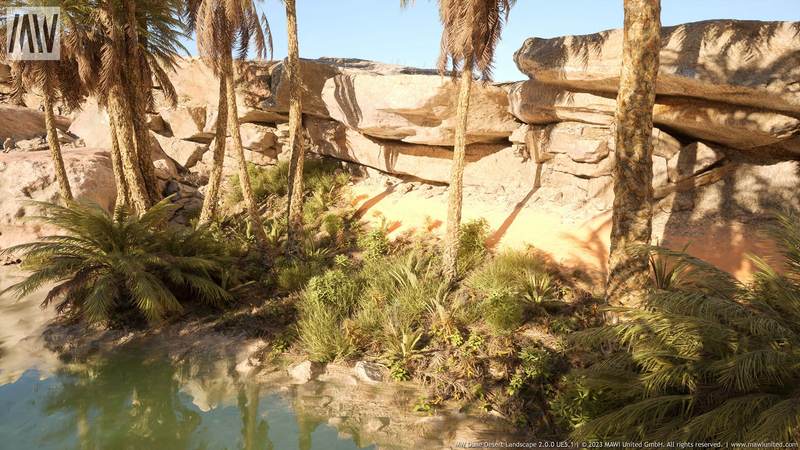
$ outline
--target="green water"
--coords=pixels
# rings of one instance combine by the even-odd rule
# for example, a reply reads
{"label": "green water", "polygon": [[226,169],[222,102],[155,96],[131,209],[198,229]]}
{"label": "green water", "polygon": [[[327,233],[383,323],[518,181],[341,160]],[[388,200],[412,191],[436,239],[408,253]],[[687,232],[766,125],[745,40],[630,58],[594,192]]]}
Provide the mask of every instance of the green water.
{"label": "green water", "polygon": [[[64,361],[47,349],[41,336],[53,312],[40,309],[41,295],[35,295],[20,302],[0,297],[0,450],[54,449],[129,449],[166,450],[193,449],[361,449],[350,435],[340,433],[326,422],[327,418],[298,413],[291,390],[263,382],[257,384],[237,372],[230,362],[217,355],[195,352],[189,357],[177,358],[155,345],[129,344],[109,353],[79,361]],[[0,288],[19,278],[19,274],[0,266]]]}
{"label": "green water", "polygon": [[94,364],[66,366],[48,377],[37,370],[27,370],[15,381],[0,387],[0,449],[254,449],[358,449],[351,439],[340,439],[334,428],[293,412],[288,399],[264,386],[243,381],[223,396],[228,397],[208,407],[204,398],[200,406],[180,382],[182,368],[166,358],[147,354],[144,349],[137,350],[127,349],[125,353],[114,354]]}

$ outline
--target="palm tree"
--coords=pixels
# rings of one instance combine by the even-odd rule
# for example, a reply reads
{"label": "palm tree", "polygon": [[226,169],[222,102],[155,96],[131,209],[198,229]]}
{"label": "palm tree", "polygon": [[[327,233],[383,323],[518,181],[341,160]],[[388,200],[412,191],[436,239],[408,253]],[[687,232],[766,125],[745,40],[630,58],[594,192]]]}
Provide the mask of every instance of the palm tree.
{"label": "palm tree", "polygon": [[647,282],[648,270],[648,259],[639,252],[630,251],[632,244],[650,244],[652,225],[652,120],[661,45],[660,0],[625,0],[623,58],[616,112],[616,153],[617,161],[613,171],[614,195],[607,290],[608,300],[613,304],[628,304],[640,295]]}
{"label": "palm tree", "polygon": [[112,145],[112,156],[118,193],[117,209],[128,203],[141,215],[159,198],[150,149],[150,135],[146,125],[145,109],[153,104],[154,78],[157,82],[167,102],[175,104],[177,96],[166,72],[172,67],[180,50],[185,50],[179,40],[186,34],[180,21],[181,0],[139,0],[135,6],[128,0],[81,0],[84,16],[72,36],[82,81],[108,112],[111,125]]}
{"label": "palm tree", "polygon": [[303,176],[305,153],[302,136],[302,95],[297,24],[295,0],[284,0],[287,20],[288,50],[286,68],[289,84],[290,101],[289,108],[289,130],[290,164],[288,194],[288,209],[287,250],[292,251],[294,247],[295,236],[302,232],[303,218],[304,181]]}
{"label": "palm tree", "polygon": [[[78,108],[85,97],[85,90],[79,79],[77,63],[74,58],[74,49],[69,46],[75,41],[62,36],[61,43],[61,59],[57,61],[31,61],[27,60],[13,61],[11,65],[14,87],[11,101],[22,102],[24,93],[36,89],[42,94],[48,144],[54,165],[54,170],[62,199],[66,202],[72,201],[73,197],[62,156],[54,112],[54,104],[59,100],[70,109]],[[80,2],[68,1],[33,1],[27,0],[22,2],[11,2],[11,6],[59,6],[62,10],[62,35],[65,35],[75,28],[76,15],[80,12],[75,10],[80,6]],[[0,25],[5,33],[5,24]],[[4,46],[2,52],[6,51]]]}
{"label": "palm tree", "polygon": [[170,1],[138,0],[139,1],[123,0],[121,14],[125,29],[125,64],[127,68],[124,79],[129,97],[134,108],[133,122],[137,148],[137,155],[147,190],[152,202],[158,202],[161,198],[152,158],[150,131],[146,119],[147,109],[153,105],[153,76],[157,77],[167,100],[173,105],[177,103],[177,97],[163,68],[173,69],[175,57],[180,49],[185,50],[176,40],[185,35],[180,19],[183,4],[174,0]]}
{"label": "palm tree", "polygon": [[[448,200],[448,209],[443,263],[444,275],[452,281],[457,275],[457,265],[461,216],[463,197],[463,178],[467,140],[467,132],[470,92],[473,79],[473,71],[478,70],[484,80],[490,80],[495,49],[500,39],[502,28],[516,0],[439,0],[440,19],[443,26],[441,41],[441,50],[438,66],[440,73],[445,74],[449,63],[454,74],[460,69],[460,83],[458,99],[454,149]],[[412,4],[414,0],[401,0],[402,7]]]}
{"label": "palm tree", "polygon": [[71,109],[76,108],[80,105],[82,88],[74,72],[74,64],[64,58],[60,61],[17,61],[11,64],[15,83],[26,86],[26,89],[16,88],[12,99],[21,99],[24,92],[32,88],[40,91],[43,99],[44,112],[48,146],[50,150],[61,197],[66,203],[74,200],[67,175],[60,146],[54,111],[54,105],[59,99]]}
{"label": "palm tree", "polygon": [[138,214],[144,214],[153,203],[147,187],[138,155],[136,136],[134,126],[134,106],[131,101],[130,90],[126,88],[126,81],[124,73],[126,71],[125,44],[120,15],[113,1],[108,0],[103,3],[102,8],[97,10],[96,15],[105,34],[100,50],[101,58],[100,80],[98,84],[103,95],[110,122],[114,124],[113,130],[116,135],[121,157],[121,161],[131,205]]}
{"label": "palm tree", "polygon": [[[251,43],[255,45],[256,57],[263,58],[271,51],[271,37],[268,24],[265,17],[259,18],[253,0],[224,1],[220,0],[188,0],[188,15],[197,35],[198,48],[203,59],[214,71],[220,79],[220,104],[226,101],[227,124],[237,160],[240,184],[254,235],[259,243],[266,242],[266,236],[253,192],[245,158],[239,126],[238,111],[236,99],[236,73],[232,51],[237,50],[237,59],[243,59],[247,56]],[[202,217],[206,221],[213,219],[216,206],[209,206],[218,202],[221,167],[224,157],[224,148],[220,142],[225,140],[220,128],[226,124],[222,117],[217,117],[217,142],[214,152],[214,164],[207,194],[204,204]]]}
{"label": "palm tree", "polygon": [[91,322],[108,321],[113,325],[124,325],[127,317],[135,322],[142,318],[154,322],[181,311],[187,303],[198,301],[219,306],[230,299],[230,294],[221,286],[229,259],[220,245],[206,229],[196,230],[166,226],[177,207],[166,198],[139,217],[126,211],[114,218],[99,206],[73,203],[67,207],[39,202],[44,214],[41,220],[46,224],[64,231],[64,234],[46,236],[37,241],[5,249],[0,254],[20,253],[30,276],[0,293],[11,292],[22,297],[45,286],[52,286],[42,306],[57,302],[56,310]]}

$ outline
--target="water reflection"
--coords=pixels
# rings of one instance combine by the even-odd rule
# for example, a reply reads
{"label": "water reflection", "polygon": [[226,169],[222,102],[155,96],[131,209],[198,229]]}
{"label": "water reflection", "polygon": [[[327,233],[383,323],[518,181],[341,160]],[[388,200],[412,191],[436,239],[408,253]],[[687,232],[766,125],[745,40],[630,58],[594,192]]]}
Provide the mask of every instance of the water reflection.
{"label": "water reflection", "polygon": [[[223,394],[217,391],[214,406],[208,406],[206,397],[196,406],[193,397],[182,389],[189,380],[182,379],[181,372],[186,373],[186,362],[176,363],[164,355],[153,355],[153,350],[127,346],[112,354],[94,360],[66,365],[50,377],[42,377],[42,373],[36,370],[27,371],[15,382],[0,387],[0,448],[16,449],[27,448],[56,449],[235,449],[351,449],[358,448],[352,441],[339,439],[335,429],[292,412],[285,397],[269,390],[267,386],[223,374],[231,388]],[[212,384],[212,388],[219,389],[219,384]]]}

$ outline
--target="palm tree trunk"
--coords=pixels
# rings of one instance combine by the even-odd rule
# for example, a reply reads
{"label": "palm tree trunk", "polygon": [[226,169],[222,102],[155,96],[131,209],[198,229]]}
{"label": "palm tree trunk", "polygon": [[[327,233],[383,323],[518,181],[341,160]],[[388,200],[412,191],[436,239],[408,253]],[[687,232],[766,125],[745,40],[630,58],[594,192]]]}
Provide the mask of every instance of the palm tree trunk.
{"label": "palm tree trunk", "polygon": [[457,265],[459,245],[459,232],[462,212],[463,192],[463,176],[465,163],[466,141],[470,95],[472,80],[472,60],[466,60],[461,74],[460,86],[457,109],[457,125],[455,135],[455,141],[448,197],[448,206],[443,266],[445,278],[450,281],[456,280],[457,272]]}
{"label": "palm tree trunk", "polygon": [[143,63],[139,49],[138,31],[135,8],[135,2],[128,0],[123,2],[126,14],[127,32],[125,50],[125,58],[127,70],[122,74],[129,96],[130,102],[134,109],[133,114],[137,153],[137,157],[151,203],[159,201],[161,197],[158,187],[158,181],[155,175],[150,138],[150,132],[146,122],[146,111],[144,95],[145,87],[142,78],[141,64]]}
{"label": "palm tree trunk", "polygon": [[[152,205],[138,159],[136,147],[134,124],[131,105],[121,73],[112,73],[113,78],[107,96],[107,108],[110,122],[115,124],[112,135],[115,134],[120,156],[121,165],[128,191],[129,203],[138,215],[141,215]],[[103,11],[107,17],[109,29],[107,31],[110,37],[114,57],[121,62],[120,67],[124,67],[125,53],[121,46],[122,41],[113,11],[113,6],[111,2],[106,2]]]}
{"label": "palm tree trunk", "polygon": [[216,218],[219,200],[219,196],[226,146],[226,130],[228,119],[227,98],[225,74],[220,74],[218,109],[215,138],[213,152],[213,160],[206,192],[199,220],[198,225],[204,225],[215,220]]}
{"label": "palm tree trunk", "polygon": [[133,121],[131,114],[131,108],[121,83],[116,83],[110,90],[108,94],[108,107],[109,117],[116,125],[115,133],[120,151],[122,168],[130,196],[130,202],[137,214],[141,215],[152,205],[145,183],[136,154]]}
{"label": "palm tree trunk", "polygon": [[111,152],[112,169],[114,174],[116,189],[116,197],[114,209],[114,217],[119,220],[123,217],[124,211],[130,201],[129,190],[125,179],[121,155],[115,121],[110,120],[111,144],[112,145]]}
{"label": "palm tree trunk", "polygon": [[257,207],[256,201],[253,192],[248,171],[239,127],[238,110],[236,102],[235,81],[235,72],[232,57],[226,60],[224,69],[225,73],[226,94],[228,107],[228,120],[229,130],[238,164],[240,184],[246,206],[252,229],[258,243],[263,246],[266,242],[266,235]]}
{"label": "palm tree trunk", "polygon": [[633,251],[634,244],[650,244],[652,227],[652,119],[661,44],[660,0],[624,0],[625,11],[623,57],[616,116],[616,151],[617,161],[613,171],[614,185],[614,194],[607,294],[610,303],[618,305],[631,305],[636,303],[648,282],[648,255]]}
{"label": "palm tree trunk", "polygon": [[46,73],[44,83],[45,83],[44,94],[45,123],[46,127],[48,145],[50,150],[54,165],[56,179],[58,183],[61,196],[64,202],[69,203],[74,199],[72,194],[61,151],[53,108],[53,94],[48,73]]}
{"label": "palm tree trunk", "polygon": [[289,82],[290,97],[289,114],[289,133],[290,159],[288,195],[288,216],[287,251],[292,252],[295,246],[296,236],[302,233],[303,219],[304,181],[303,177],[305,153],[302,137],[302,102],[301,81],[295,0],[285,0],[288,38],[288,53],[286,69]]}

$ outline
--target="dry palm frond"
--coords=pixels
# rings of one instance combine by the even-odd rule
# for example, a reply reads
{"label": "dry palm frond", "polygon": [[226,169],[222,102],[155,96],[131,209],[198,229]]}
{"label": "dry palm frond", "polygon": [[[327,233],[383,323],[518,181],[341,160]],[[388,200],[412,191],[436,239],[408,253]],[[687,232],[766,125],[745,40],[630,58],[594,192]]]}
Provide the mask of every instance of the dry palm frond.
{"label": "dry palm frond", "polygon": [[[438,68],[441,73],[445,73],[449,67],[455,72],[465,65],[480,72],[484,80],[490,80],[492,75],[492,63],[497,45],[500,39],[503,26],[507,20],[509,12],[516,2],[515,0],[439,0],[439,9],[443,30],[440,45],[440,53]],[[408,6],[414,3],[414,0],[401,0],[401,6]]]}
{"label": "dry palm frond", "polygon": [[238,59],[246,59],[252,44],[256,58],[263,59],[272,53],[272,36],[268,21],[264,15],[259,16],[253,0],[188,0],[186,6],[186,13],[189,25],[196,33],[198,50],[203,61],[217,73],[223,70],[221,66],[229,57],[234,50]]}

